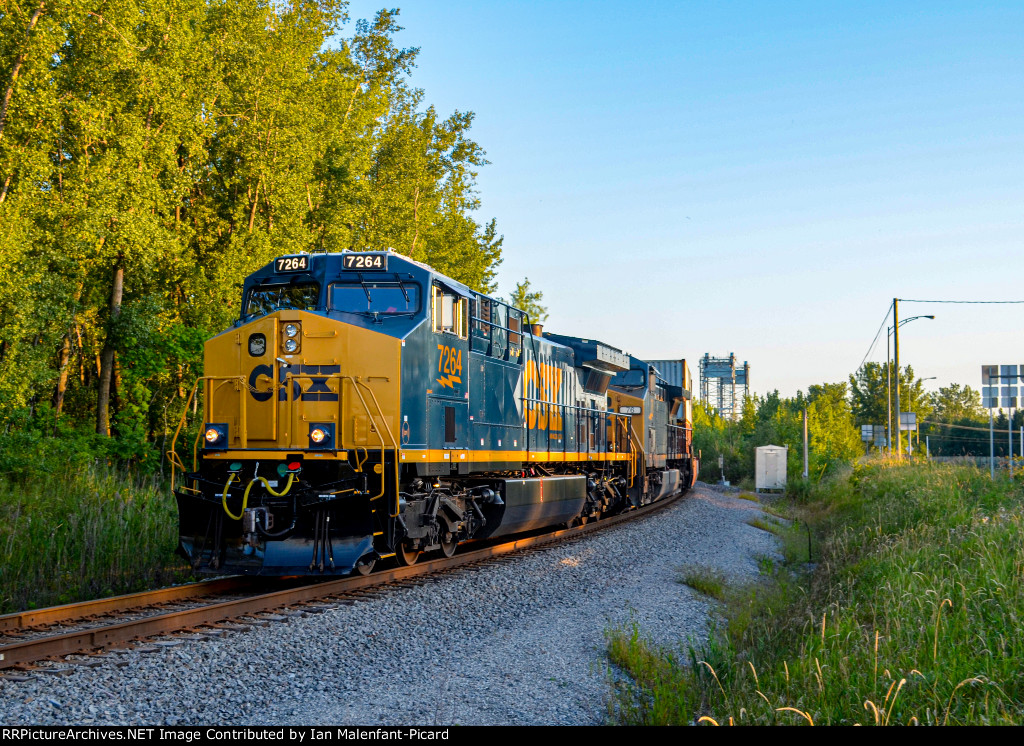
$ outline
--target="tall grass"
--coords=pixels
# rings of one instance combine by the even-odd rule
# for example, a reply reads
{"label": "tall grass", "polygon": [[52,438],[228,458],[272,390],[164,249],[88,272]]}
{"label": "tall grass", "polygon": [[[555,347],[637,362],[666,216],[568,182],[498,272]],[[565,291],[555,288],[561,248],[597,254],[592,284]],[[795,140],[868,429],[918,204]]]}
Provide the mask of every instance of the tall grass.
{"label": "tall grass", "polygon": [[[863,468],[806,496],[796,515],[814,523],[817,547],[814,572],[800,571],[796,565],[780,568],[768,585],[733,591],[719,631],[708,644],[690,647],[687,667],[664,655],[656,687],[643,681],[655,667],[638,663],[653,653],[637,634],[613,633],[612,659],[638,677],[641,693],[617,706],[623,722],[656,723],[679,722],[829,724],[1019,724],[1024,722],[1024,526],[1024,492],[1019,484],[990,480],[987,473],[968,467],[918,465],[893,467],[881,464]],[[664,697],[678,699],[678,705],[660,701]]]}
{"label": "tall grass", "polygon": [[109,466],[68,466],[21,481],[0,480],[0,613],[26,609],[139,590],[188,578],[187,564],[173,553],[177,544],[176,506],[170,491],[155,478],[135,478]]}

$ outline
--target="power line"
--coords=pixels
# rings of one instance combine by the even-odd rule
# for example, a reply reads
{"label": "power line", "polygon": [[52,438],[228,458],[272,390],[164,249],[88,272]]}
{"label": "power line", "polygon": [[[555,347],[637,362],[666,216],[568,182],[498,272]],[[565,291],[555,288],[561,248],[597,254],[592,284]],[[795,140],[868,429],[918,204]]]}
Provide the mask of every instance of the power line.
{"label": "power line", "polygon": [[899,301],[904,302],[933,303],[956,304],[1024,304],[1024,300],[1006,301],[980,301],[958,300],[930,300],[908,299],[898,299]]}
{"label": "power line", "polygon": [[881,323],[881,324],[868,350],[857,369],[859,371],[864,365],[866,361],[873,351],[882,330],[885,326],[891,312],[893,303],[891,303],[889,308]]}
{"label": "power line", "polygon": [[[976,431],[987,433],[991,431],[988,428],[976,427],[931,421],[926,420],[922,420],[920,424],[925,424],[958,429]],[[998,433],[1002,433],[1006,434],[1011,431],[999,429],[995,429],[990,432]],[[1013,432],[1018,432],[1018,430],[1014,428]]]}

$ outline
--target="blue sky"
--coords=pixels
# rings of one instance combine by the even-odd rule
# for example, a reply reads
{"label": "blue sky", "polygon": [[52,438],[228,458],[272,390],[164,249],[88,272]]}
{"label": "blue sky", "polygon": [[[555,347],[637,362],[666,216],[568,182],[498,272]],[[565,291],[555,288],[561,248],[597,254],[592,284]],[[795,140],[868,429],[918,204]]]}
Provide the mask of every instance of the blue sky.
{"label": "blue sky", "polygon": [[[475,111],[473,134],[492,162],[480,172],[481,220],[496,217],[505,241],[498,291],[505,294],[526,275],[543,294],[553,331],[601,339],[641,357],[698,359],[706,352],[749,360],[753,390],[791,395],[813,383],[844,380],[864,356],[893,297],[932,299],[1024,299],[1024,3],[789,3],[431,2],[412,0],[401,5],[399,44],[422,49],[412,80],[440,112]],[[901,332],[901,357],[934,387],[956,381],[978,388],[982,363],[1024,363],[1024,306],[901,305],[901,317],[934,313],[937,319],[914,322]],[[349,5],[352,18],[371,17],[381,5],[360,0]],[[885,359],[885,332],[870,359]]]}

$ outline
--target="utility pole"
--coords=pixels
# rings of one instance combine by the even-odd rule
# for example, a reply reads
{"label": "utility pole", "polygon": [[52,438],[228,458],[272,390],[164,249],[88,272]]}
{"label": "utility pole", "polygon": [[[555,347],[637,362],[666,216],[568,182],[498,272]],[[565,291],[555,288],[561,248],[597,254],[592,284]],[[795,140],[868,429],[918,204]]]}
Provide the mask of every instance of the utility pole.
{"label": "utility pole", "polygon": [[886,363],[887,385],[887,411],[886,442],[888,455],[891,456],[892,450],[892,416],[891,393],[891,381],[892,377],[891,372],[892,365],[891,363],[890,340],[891,335],[887,333],[887,352]]}
{"label": "utility pole", "polygon": [[899,339],[898,330],[899,326],[898,309],[898,298],[893,298],[894,334],[894,348],[895,382],[895,414],[897,458],[902,459],[901,437],[900,396],[900,383],[901,379],[899,357]]}
{"label": "utility pole", "polygon": [[995,473],[994,460],[994,420],[993,411],[990,407],[990,477],[994,480]]}
{"label": "utility pole", "polygon": [[809,476],[808,439],[808,415],[806,407],[804,407],[803,414],[803,478],[807,479]]}

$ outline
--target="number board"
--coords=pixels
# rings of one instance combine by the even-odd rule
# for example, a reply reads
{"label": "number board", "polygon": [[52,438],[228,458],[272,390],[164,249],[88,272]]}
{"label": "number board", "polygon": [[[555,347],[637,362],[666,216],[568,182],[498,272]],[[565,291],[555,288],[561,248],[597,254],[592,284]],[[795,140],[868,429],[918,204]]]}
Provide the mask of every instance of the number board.
{"label": "number board", "polygon": [[299,255],[295,256],[290,256],[280,257],[275,260],[275,272],[282,273],[307,272],[310,268],[310,257],[307,255]]}
{"label": "number board", "polygon": [[387,254],[355,253],[351,253],[343,255],[343,268],[349,270],[378,271],[387,272]]}

